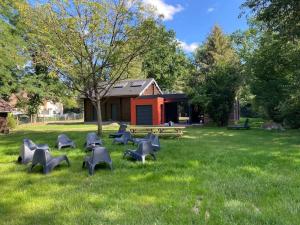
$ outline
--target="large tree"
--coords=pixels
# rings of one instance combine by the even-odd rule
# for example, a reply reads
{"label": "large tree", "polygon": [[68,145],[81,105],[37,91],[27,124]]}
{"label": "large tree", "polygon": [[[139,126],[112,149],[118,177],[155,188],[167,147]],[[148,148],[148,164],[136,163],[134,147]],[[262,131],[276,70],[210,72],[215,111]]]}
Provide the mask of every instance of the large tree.
{"label": "large tree", "polygon": [[300,14],[300,1],[288,0],[246,0],[243,6],[251,9],[251,12],[253,16],[251,26],[258,32],[253,35],[256,42],[252,49],[246,49],[243,59],[247,71],[252,78],[249,82],[256,103],[267,118],[278,122],[282,122],[291,127],[300,127],[300,106],[299,102],[300,96],[300,71]]}
{"label": "large tree", "polygon": [[270,32],[262,32],[257,39],[257,45],[253,50],[249,51],[246,57],[244,57],[246,70],[251,79],[247,81],[250,85],[252,94],[254,95],[254,101],[266,118],[278,122],[284,122],[290,126],[295,127],[299,127],[300,123],[294,122],[299,119],[300,111],[299,104],[300,72],[300,64],[299,60],[300,52],[300,47],[299,42],[289,42],[277,37],[277,34]]}
{"label": "large tree", "polygon": [[190,72],[190,65],[189,61],[183,51],[179,48],[179,43],[176,38],[174,30],[168,30],[162,25],[157,25],[154,30],[153,43],[149,50],[143,59],[142,67],[142,71],[145,75],[147,77],[156,79],[164,91],[179,91],[183,89],[183,86],[181,82]]}
{"label": "large tree", "polygon": [[24,31],[20,25],[19,20],[19,14],[17,8],[17,4],[23,2],[22,0],[4,0],[0,2],[0,97],[7,98],[17,89],[18,78],[26,61],[26,55],[24,50],[27,43],[24,40]]}
{"label": "large tree", "polygon": [[116,82],[126,77],[128,70],[135,59],[145,53],[151,43],[152,29],[156,22],[151,19],[151,12],[144,13],[145,6],[139,1],[115,0],[74,0],[70,1],[58,0],[49,0],[42,4],[36,4],[33,8],[29,7],[21,7],[25,25],[31,30],[29,34],[31,45],[38,53],[39,58],[48,65],[51,70],[55,72],[66,85],[72,89],[78,91],[82,96],[90,99],[97,111],[98,133],[102,133],[101,103],[103,99]]}
{"label": "large tree", "polygon": [[200,105],[210,117],[215,122],[220,126],[224,126],[228,123],[229,115],[232,110],[235,98],[241,82],[240,65],[239,59],[232,46],[229,37],[224,35],[220,27],[215,26],[204,44],[197,49],[194,60],[196,69],[189,81],[189,85],[188,91],[192,99],[192,103]]}
{"label": "large tree", "polygon": [[[17,92],[18,100],[19,100],[18,105],[19,107],[24,109],[31,118],[31,122],[34,122],[39,111],[40,107],[45,101],[49,101],[58,102],[62,101],[66,95],[70,95],[70,91],[66,88],[62,81],[56,76],[51,75],[48,68],[45,65],[34,63],[32,65],[28,65],[24,73],[19,79],[18,86],[18,90],[21,94],[20,96]],[[31,61],[35,61],[35,57],[33,56]],[[23,97],[22,93],[26,93]]]}
{"label": "large tree", "polygon": [[300,0],[246,0],[243,6],[250,9],[256,20],[262,22],[262,25],[267,27],[272,31],[279,32],[281,37],[286,38],[290,40],[300,37]]}

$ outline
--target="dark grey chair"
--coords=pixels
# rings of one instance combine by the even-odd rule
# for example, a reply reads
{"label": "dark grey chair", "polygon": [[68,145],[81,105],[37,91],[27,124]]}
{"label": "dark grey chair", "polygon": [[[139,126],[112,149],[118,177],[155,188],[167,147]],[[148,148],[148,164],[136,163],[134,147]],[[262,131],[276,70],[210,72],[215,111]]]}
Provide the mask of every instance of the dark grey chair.
{"label": "dark grey chair", "polygon": [[103,145],[102,141],[97,135],[95,132],[90,132],[92,133],[88,133],[86,139],[85,146],[86,150],[91,150],[96,146],[101,146]]}
{"label": "dark grey chair", "polygon": [[70,147],[74,148],[76,147],[74,141],[73,141],[67,136],[68,135],[62,134],[58,136],[56,146],[60,151],[61,148]]}
{"label": "dark grey chair", "polygon": [[46,144],[35,144],[32,140],[28,139],[24,139],[23,142],[23,144],[20,149],[18,160],[19,163],[26,164],[32,161],[33,157],[34,154],[37,149],[41,149],[44,150],[49,151],[49,146]]}
{"label": "dark grey chair", "polygon": [[247,118],[244,123],[243,125],[236,125],[228,126],[227,129],[232,130],[246,130],[250,129],[249,120],[248,118]]}
{"label": "dark grey chair", "polygon": [[126,133],[125,131],[121,137],[118,137],[114,138],[113,143],[113,144],[116,143],[124,144],[125,145],[129,143],[127,142],[133,142],[134,144],[134,139],[132,135],[129,131],[126,131]]}
{"label": "dark grey chair", "polygon": [[122,133],[126,132],[127,126],[126,124],[120,124],[119,130],[115,133],[114,134],[110,134],[109,137],[110,138],[119,138],[124,134]]}
{"label": "dark grey chair", "polygon": [[130,150],[130,149],[125,151],[123,157],[124,158],[128,156],[136,160],[141,161],[142,161],[143,164],[145,162],[145,158],[149,155],[153,157],[154,160],[156,160],[155,152],[154,151],[150,141],[143,141],[138,144],[138,148],[135,150]]}
{"label": "dark grey chair", "polygon": [[151,137],[153,134],[152,133],[148,133],[144,138],[135,138],[133,139],[134,143],[134,144],[138,144],[143,141],[149,141]]}
{"label": "dark grey chair", "polygon": [[69,161],[66,155],[61,156],[57,157],[52,157],[49,152],[41,149],[37,149],[34,154],[33,157],[32,164],[30,168],[30,171],[32,171],[33,167],[39,164],[43,167],[43,173],[46,174],[50,172],[54,167],[58,166],[61,162],[65,160],[67,163],[69,167],[70,165]]}
{"label": "dark grey chair", "polygon": [[150,140],[152,146],[154,151],[159,151],[161,148],[159,139],[158,135],[151,135]]}
{"label": "dark grey chair", "polygon": [[109,166],[111,170],[112,168],[112,161],[108,152],[105,147],[96,147],[94,148],[93,148],[91,156],[86,156],[83,162],[82,168],[87,167],[89,172],[89,175],[93,175],[94,174],[94,170],[96,165],[102,163],[107,163]]}

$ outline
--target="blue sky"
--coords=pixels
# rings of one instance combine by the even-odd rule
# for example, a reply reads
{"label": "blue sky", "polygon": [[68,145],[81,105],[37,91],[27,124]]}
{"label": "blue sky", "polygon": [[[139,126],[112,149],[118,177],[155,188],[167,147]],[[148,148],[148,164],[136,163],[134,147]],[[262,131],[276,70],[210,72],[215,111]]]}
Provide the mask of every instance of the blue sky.
{"label": "blue sky", "polygon": [[[215,24],[220,25],[225,33],[229,34],[239,29],[243,30],[247,29],[247,24],[245,16],[238,18],[238,17],[241,12],[240,6],[246,0],[140,0],[155,7],[158,15],[164,15],[164,24],[170,29],[175,30],[178,39],[182,44],[183,49],[188,53],[193,52],[199,44],[203,42]],[[29,0],[31,3],[37,0]]]}
{"label": "blue sky", "polygon": [[146,3],[155,6],[159,14],[165,15],[164,23],[167,27],[176,31],[177,39],[182,42],[183,47],[186,52],[192,52],[199,43],[203,42],[214,25],[217,24],[221,26],[225,33],[231,33],[239,29],[245,30],[247,27],[246,17],[238,18],[241,11],[240,7],[244,0],[142,0]]}

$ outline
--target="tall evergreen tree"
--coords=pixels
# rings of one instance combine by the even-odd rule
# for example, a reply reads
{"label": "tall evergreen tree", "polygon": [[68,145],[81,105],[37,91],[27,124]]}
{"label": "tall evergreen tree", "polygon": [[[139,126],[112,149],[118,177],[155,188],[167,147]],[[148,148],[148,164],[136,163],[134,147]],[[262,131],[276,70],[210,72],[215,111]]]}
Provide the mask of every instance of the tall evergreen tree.
{"label": "tall evergreen tree", "polygon": [[228,123],[229,115],[232,110],[237,91],[240,86],[241,79],[239,58],[235,52],[228,37],[224,35],[220,27],[219,26],[215,26],[204,44],[197,49],[195,57],[196,72],[190,77],[188,91],[192,99],[192,103],[200,105],[210,117],[215,122],[220,126],[224,126]]}

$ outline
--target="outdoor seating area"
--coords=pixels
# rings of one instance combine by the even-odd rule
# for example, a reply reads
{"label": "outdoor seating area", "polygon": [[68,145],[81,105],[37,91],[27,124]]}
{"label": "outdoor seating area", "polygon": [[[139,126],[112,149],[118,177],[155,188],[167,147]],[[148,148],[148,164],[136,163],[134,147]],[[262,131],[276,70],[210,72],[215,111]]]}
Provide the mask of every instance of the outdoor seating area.
{"label": "outdoor seating area", "polygon": [[[263,202],[267,202],[278,207],[269,216],[273,221],[279,216],[287,204],[295,208],[297,203],[289,199],[296,199],[297,187],[299,183],[297,166],[299,139],[299,132],[293,131],[275,132],[259,129],[259,123],[251,119],[251,130],[241,132],[215,127],[187,127],[181,139],[165,138],[158,138],[158,145],[162,150],[157,152],[154,147],[156,134],[137,135],[132,134],[136,144],[128,141],[127,145],[115,143],[109,138],[109,134],[114,133],[119,127],[106,125],[101,139],[102,146],[95,146],[93,150],[86,152],[84,144],[89,133],[97,129],[95,125],[64,125],[52,124],[20,127],[5,138],[0,138],[0,182],[4,184],[0,191],[3,207],[7,211],[1,215],[13,224],[18,224],[18,220],[14,219],[15,205],[25,213],[19,216],[25,220],[35,211],[52,212],[42,218],[43,224],[53,219],[52,214],[61,216],[70,214],[70,211],[84,213],[75,219],[72,214],[62,221],[68,224],[76,224],[77,218],[84,222],[88,218],[94,218],[92,224],[97,224],[102,217],[101,212],[112,212],[123,215],[115,219],[115,214],[108,214],[108,219],[119,224],[125,223],[130,224],[151,224],[152,219],[125,215],[138,215],[142,213],[149,213],[163,222],[166,214],[173,225],[177,223],[178,208],[186,215],[180,219],[180,224],[190,224],[199,217],[192,209],[200,197],[209,204],[203,209],[216,212],[224,205],[216,199],[225,199],[233,195],[229,200],[225,200],[226,204],[232,204],[245,198],[245,194],[254,196],[234,214],[236,219],[240,210],[248,210],[248,202],[256,201],[255,206],[263,211],[272,209]],[[69,147],[58,149],[55,145],[60,134],[65,134],[76,144],[75,148]],[[15,163],[21,147],[25,143],[32,157],[23,157],[27,164]],[[163,216],[158,209],[166,205],[173,205]],[[274,196],[275,191],[285,204],[281,206],[277,204],[278,197]],[[229,212],[222,211],[220,217],[228,218]],[[38,224],[39,216],[37,220],[29,219],[28,224]],[[152,150],[148,141],[153,137]],[[285,186],[291,188],[292,192],[286,192]],[[242,218],[238,220],[243,224],[247,219]],[[287,174],[294,179],[282,178]],[[51,202],[55,202],[55,207],[49,207]],[[33,141],[23,142],[25,137]],[[36,152],[40,153],[34,159],[33,154]],[[250,209],[249,216],[255,211]],[[37,150],[38,146],[45,150]],[[77,208],[80,204],[82,211]],[[29,205],[31,209],[27,212]],[[297,220],[295,215],[293,221]]]}
{"label": "outdoor seating area", "polygon": [[[24,164],[31,162],[30,171],[32,171],[35,166],[39,164],[43,167],[43,173],[46,174],[50,172],[63,161],[66,161],[67,165],[70,166],[70,162],[66,154],[58,157],[52,157],[49,146],[46,144],[35,144],[31,139],[24,139],[19,153],[18,162]],[[117,143],[126,145],[130,142],[138,145],[136,150],[127,149],[124,153],[123,158],[128,156],[138,161],[142,161],[144,163],[147,156],[151,156],[155,161],[156,159],[155,153],[161,148],[158,136],[152,133],[147,134],[146,138],[134,138],[130,132],[125,130],[124,129],[121,135],[119,131],[125,128],[121,124],[118,132],[116,132],[122,136],[113,138],[113,144]],[[112,168],[112,160],[108,150],[104,146],[103,142],[99,136],[94,132],[89,132],[86,137],[86,141],[84,145],[86,151],[91,151],[92,153],[84,158],[82,168],[88,167],[89,175],[94,175],[94,170],[97,164],[104,163],[108,164],[111,170]],[[75,148],[75,142],[69,138],[66,134],[60,134],[57,138],[56,146],[58,150],[69,147],[70,148]]]}
{"label": "outdoor seating area", "polygon": [[234,1],[160,0],[0,0],[0,219],[0,225],[230,225],[300,225],[300,0],[238,0]]}

